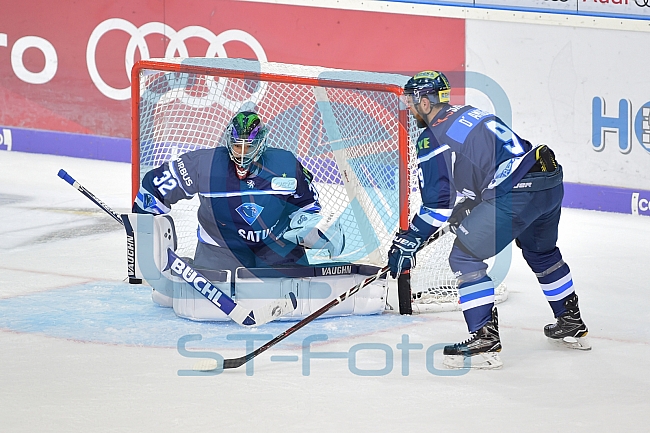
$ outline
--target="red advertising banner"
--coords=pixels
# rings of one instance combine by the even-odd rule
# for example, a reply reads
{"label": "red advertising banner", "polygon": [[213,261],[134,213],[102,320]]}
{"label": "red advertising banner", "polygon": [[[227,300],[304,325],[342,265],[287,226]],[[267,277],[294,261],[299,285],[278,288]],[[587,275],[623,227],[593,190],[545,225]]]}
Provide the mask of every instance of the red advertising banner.
{"label": "red advertising banner", "polygon": [[90,2],[24,0],[3,5],[0,21],[0,125],[13,127],[126,138],[130,136],[130,67],[140,58],[181,56],[204,57],[236,57],[297,64],[409,74],[425,69],[438,69],[449,73],[460,103],[463,97],[465,57],[465,25],[463,20],[309,7],[222,0],[184,2],[179,0],[98,0]]}

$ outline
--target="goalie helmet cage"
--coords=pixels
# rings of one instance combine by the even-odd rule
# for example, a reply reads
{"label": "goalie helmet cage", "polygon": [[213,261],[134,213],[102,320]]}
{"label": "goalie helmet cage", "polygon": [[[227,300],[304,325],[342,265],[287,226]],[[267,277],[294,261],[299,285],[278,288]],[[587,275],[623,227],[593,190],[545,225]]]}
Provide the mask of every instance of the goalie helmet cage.
{"label": "goalie helmet cage", "polygon": [[[408,76],[225,58],[170,58],[138,61],[132,70],[132,196],[136,195],[142,178],[147,171],[188,151],[225,145],[227,125],[238,111],[256,110],[269,129],[266,145],[291,151],[310,172],[324,213],[340,220],[347,243],[340,259],[350,262],[370,264],[383,267],[395,232],[400,228],[407,228],[410,218],[420,207],[415,150],[409,143],[417,138],[419,131],[407,108],[398,100]],[[448,234],[419,253],[417,266],[411,273],[410,286],[418,305],[413,311],[440,311],[458,309],[457,284],[446,259],[453,242],[453,234]],[[179,256],[193,257],[196,241],[198,197],[174,204],[172,213],[177,231]],[[326,261],[318,252],[309,251],[309,260],[314,263]]]}

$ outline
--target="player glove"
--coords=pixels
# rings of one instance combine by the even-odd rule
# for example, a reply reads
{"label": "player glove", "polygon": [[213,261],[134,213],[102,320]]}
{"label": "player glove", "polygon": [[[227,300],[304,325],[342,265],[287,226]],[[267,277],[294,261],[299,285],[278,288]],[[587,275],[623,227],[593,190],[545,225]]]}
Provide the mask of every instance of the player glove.
{"label": "player glove", "polygon": [[396,278],[403,272],[416,266],[416,254],[422,243],[422,238],[411,230],[405,230],[397,233],[393,240],[393,242],[388,254],[388,264],[391,277]]}
{"label": "player glove", "polygon": [[471,210],[478,204],[473,200],[463,197],[455,206],[450,217],[447,221],[451,228],[454,233],[463,220],[469,215]]}

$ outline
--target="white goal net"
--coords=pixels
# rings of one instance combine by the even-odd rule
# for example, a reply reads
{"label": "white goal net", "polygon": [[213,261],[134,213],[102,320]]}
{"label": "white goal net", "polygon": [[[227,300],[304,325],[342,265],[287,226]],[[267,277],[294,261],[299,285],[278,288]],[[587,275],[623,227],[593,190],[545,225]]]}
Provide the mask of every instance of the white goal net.
{"label": "white goal net", "polygon": [[[341,260],[384,267],[393,235],[406,225],[421,204],[416,180],[415,149],[409,144],[420,132],[399,99],[403,86],[409,77],[395,74],[363,72],[223,58],[174,58],[140,61],[133,69],[133,195],[137,192],[142,176],[152,168],[191,150],[224,145],[226,126],[238,111],[256,110],[269,128],[267,146],[290,150],[312,174],[324,214],[333,214],[341,223],[347,239]],[[418,266],[412,271],[411,280],[415,311],[437,311],[458,309],[457,284],[446,260],[455,236],[449,233],[418,254]],[[198,199],[175,204],[172,212],[179,238],[178,255],[193,257],[196,241]],[[325,259],[310,251],[310,263],[320,263]],[[505,286],[496,293],[499,300],[505,299]]]}

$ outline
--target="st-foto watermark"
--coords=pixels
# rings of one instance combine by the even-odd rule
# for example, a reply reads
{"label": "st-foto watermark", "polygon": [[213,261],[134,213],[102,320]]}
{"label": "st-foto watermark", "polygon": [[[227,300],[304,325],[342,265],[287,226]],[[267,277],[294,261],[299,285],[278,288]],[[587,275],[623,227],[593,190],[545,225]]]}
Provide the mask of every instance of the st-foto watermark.
{"label": "st-foto watermark", "polygon": [[[312,371],[312,359],[347,359],[348,368],[351,373],[358,376],[384,376],[389,374],[393,371],[395,362],[395,352],[389,344],[381,343],[359,343],[354,345],[347,351],[315,351],[311,343],[327,341],[329,337],[325,334],[316,334],[305,337],[302,341],[301,357],[297,355],[270,355],[270,362],[297,363],[301,361],[302,375],[309,376]],[[186,358],[213,359],[218,367],[211,371],[178,370],[178,376],[211,376],[223,373],[224,357],[217,352],[207,351],[189,351],[186,347],[186,343],[203,340],[201,334],[189,334],[178,339],[177,348],[179,354]],[[468,373],[470,369],[470,362],[468,357],[463,368],[451,370],[435,368],[434,363],[435,353],[443,350],[447,343],[438,343],[428,346],[425,353],[425,367],[430,374],[438,376],[460,376]],[[400,342],[395,345],[401,361],[401,376],[410,376],[410,355],[412,351],[419,351],[424,349],[424,344],[411,342],[408,334],[403,334]],[[275,336],[268,334],[250,334],[227,334],[226,339],[233,341],[245,341],[245,353],[252,353],[256,348],[255,342],[267,342]],[[372,351],[384,359],[383,367],[374,369],[359,367],[358,362],[359,353]],[[254,376],[254,358],[245,363],[246,376]]]}

